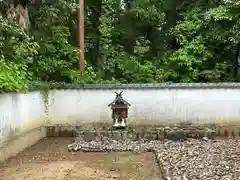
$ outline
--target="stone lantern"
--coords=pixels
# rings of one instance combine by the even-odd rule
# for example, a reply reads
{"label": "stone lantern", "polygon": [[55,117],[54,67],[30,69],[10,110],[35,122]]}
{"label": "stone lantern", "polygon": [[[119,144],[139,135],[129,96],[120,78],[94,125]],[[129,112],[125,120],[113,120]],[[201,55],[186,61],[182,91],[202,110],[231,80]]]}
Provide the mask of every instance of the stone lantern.
{"label": "stone lantern", "polygon": [[114,124],[113,127],[120,128],[124,128],[126,125],[126,120],[128,116],[128,111],[130,104],[126,101],[124,100],[122,96],[122,92],[119,93],[115,92],[116,94],[116,95],[115,99],[107,106],[111,107],[112,111],[112,115],[113,123]]}

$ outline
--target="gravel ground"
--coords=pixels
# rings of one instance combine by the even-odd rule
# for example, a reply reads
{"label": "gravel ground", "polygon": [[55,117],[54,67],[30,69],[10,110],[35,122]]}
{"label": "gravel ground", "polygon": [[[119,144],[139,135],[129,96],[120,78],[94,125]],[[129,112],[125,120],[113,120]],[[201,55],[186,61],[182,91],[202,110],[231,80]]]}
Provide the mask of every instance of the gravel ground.
{"label": "gravel ground", "polygon": [[191,140],[183,142],[165,142],[163,148],[157,151],[159,161],[162,165],[165,173],[165,175],[177,180],[182,176],[184,176],[188,179],[195,180],[240,180],[240,140],[223,140],[211,141],[205,142],[197,140]]}
{"label": "gravel ground", "polygon": [[142,141],[134,142],[130,141],[126,141],[122,142],[103,137],[102,140],[95,142],[86,142],[79,140],[78,148],[76,144],[75,147],[84,151],[133,151],[137,152],[150,151],[154,151],[158,160],[165,178],[167,179],[178,180],[182,179],[187,180],[240,180],[240,140],[202,140],[191,139],[184,141],[149,141],[151,142]]}
{"label": "gravel ground", "polygon": [[[240,140],[236,139],[212,140],[205,140],[189,139],[185,141],[172,141],[168,140],[162,141],[115,141],[106,137],[101,137],[103,138],[95,142],[86,142],[80,139],[70,148],[77,148],[82,151],[76,152],[68,152],[67,145],[71,143],[70,139],[63,138],[49,139],[41,141],[15,157],[6,162],[4,166],[4,180],[19,180],[24,179],[28,180],[41,179],[78,180],[87,179],[134,179],[139,180],[144,179],[151,180],[162,180],[161,170],[165,179],[178,180],[240,180]],[[154,158],[159,162],[160,170],[154,162]],[[108,151],[126,151],[123,153],[113,153]],[[150,151],[154,152],[155,158],[153,157]],[[132,153],[127,151],[133,151],[138,153],[136,154]],[[95,153],[97,152],[105,152],[103,153]]]}

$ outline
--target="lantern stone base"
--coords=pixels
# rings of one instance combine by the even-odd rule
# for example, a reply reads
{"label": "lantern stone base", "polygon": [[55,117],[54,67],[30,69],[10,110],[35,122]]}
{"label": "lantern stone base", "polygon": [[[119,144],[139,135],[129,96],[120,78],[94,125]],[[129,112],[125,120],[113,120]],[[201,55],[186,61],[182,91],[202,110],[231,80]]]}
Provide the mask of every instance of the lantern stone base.
{"label": "lantern stone base", "polygon": [[119,127],[121,125],[117,122],[114,122],[116,123],[112,126],[115,127]]}
{"label": "lantern stone base", "polygon": [[123,121],[120,123],[119,123],[116,121],[113,126],[115,128],[125,128],[126,127],[126,123]]}

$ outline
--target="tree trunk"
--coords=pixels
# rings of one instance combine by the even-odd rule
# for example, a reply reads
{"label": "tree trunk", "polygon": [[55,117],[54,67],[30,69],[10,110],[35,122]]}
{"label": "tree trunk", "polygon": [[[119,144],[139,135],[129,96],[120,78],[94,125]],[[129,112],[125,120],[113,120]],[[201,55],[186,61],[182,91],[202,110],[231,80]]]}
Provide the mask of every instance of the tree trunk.
{"label": "tree trunk", "polygon": [[3,16],[15,22],[21,27],[26,30],[29,30],[30,28],[30,23],[28,10],[27,6],[28,4],[28,0],[2,0],[2,1],[0,0],[0,12],[2,15]]}

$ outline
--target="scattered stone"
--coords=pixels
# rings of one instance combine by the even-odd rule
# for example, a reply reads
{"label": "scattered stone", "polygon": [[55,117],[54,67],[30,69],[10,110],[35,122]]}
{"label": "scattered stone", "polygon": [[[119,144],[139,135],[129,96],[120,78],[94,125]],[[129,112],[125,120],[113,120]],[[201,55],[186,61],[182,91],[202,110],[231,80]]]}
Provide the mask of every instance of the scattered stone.
{"label": "scattered stone", "polygon": [[[200,139],[190,139],[182,141],[170,140],[161,141],[157,140],[148,140],[142,139],[138,141],[133,141],[133,139],[121,140],[115,140],[106,136],[102,136],[100,141],[95,141],[87,142],[80,138],[78,138],[76,143],[68,147],[74,151],[79,150],[86,152],[97,152],[120,151],[146,152],[151,151],[155,153],[158,162],[165,179],[177,180],[181,179],[202,180],[223,179],[238,180],[240,176],[240,140],[212,140],[207,137]],[[173,136],[179,136],[179,134],[170,130],[166,132]],[[120,134],[112,133],[113,137]],[[208,139],[204,141],[201,139]]]}
{"label": "scattered stone", "polygon": [[131,139],[132,140],[134,136],[134,132],[131,130],[127,132],[126,131],[126,135],[127,135],[125,139],[126,140],[127,139]]}
{"label": "scattered stone", "polygon": [[158,140],[158,132],[156,131],[152,131],[151,134],[153,139],[151,140]]}
{"label": "scattered stone", "polygon": [[166,170],[167,168],[171,173],[171,178],[174,180],[181,176],[185,175],[187,179],[199,179],[203,180],[220,179],[225,179],[229,178],[233,180],[237,180],[240,176],[240,152],[237,152],[236,148],[240,142],[239,140],[220,140],[210,141],[212,140],[204,141],[191,139],[186,141],[181,142],[177,142],[169,141],[166,143],[164,143],[164,148],[160,151],[158,151],[159,163],[162,164],[162,168]]}
{"label": "scattered stone", "polygon": [[205,141],[208,141],[208,138],[206,137],[201,138]]}
{"label": "scattered stone", "polygon": [[154,140],[153,136],[151,132],[146,132],[145,135],[144,139],[150,140]]}

